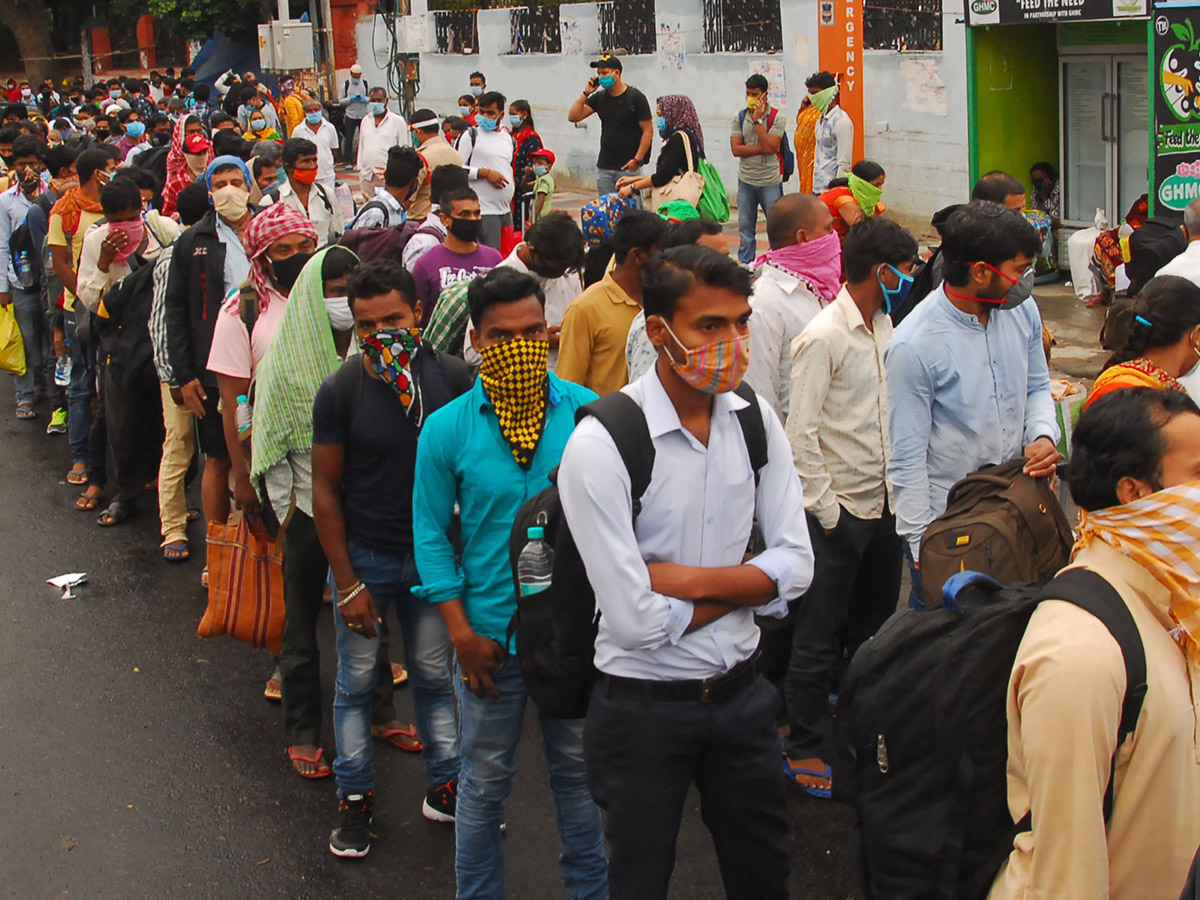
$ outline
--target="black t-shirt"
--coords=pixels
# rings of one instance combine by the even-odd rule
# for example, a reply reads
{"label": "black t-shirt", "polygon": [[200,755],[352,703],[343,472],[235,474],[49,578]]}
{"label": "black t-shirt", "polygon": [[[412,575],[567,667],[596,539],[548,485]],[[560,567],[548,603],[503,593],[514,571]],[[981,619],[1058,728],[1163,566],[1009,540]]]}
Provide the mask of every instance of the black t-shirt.
{"label": "black t-shirt", "polygon": [[359,403],[348,429],[344,429],[339,413],[335,385],[336,372],[324,380],[316,395],[313,414],[313,444],[342,445],[344,449],[342,500],[348,542],[375,551],[401,558],[412,550],[412,498],[418,431],[404,410],[394,389],[384,382],[364,373]]}
{"label": "black t-shirt", "polygon": [[[613,96],[602,89],[589,96],[586,102],[596,112],[602,123],[599,155],[597,161],[597,168],[613,170],[619,169],[636,156],[642,137],[642,123],[652,119],[651,109],[645,95],[636,88],[628,86],[619,96]],[[649,159],[649,152],[641,161],[644,165]]]}

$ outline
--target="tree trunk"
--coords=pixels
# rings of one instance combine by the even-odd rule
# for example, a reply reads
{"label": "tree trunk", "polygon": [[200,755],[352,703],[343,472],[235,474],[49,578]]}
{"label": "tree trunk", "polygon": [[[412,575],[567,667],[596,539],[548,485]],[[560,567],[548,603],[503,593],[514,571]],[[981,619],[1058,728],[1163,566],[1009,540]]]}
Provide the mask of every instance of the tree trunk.
{"label": "tree trunk", "polygon": [[34,85],[39,85],[44,77],[53,77],[57,69],[53,44],[51,38],[51,18],[42,0],[0,0],[0,17],[13,33],[18,45],[27,79]]}

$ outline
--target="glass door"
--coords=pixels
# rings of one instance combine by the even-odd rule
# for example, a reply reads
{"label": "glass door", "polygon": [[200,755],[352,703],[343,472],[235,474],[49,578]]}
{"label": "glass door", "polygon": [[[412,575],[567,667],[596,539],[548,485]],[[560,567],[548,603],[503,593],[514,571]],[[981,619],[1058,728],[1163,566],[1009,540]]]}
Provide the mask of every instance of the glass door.
{"label": "glass door", "polygon": [[[1060,84],[1061,88],[1063,219],[1072,224],[1091,225],[1097,208],[1107,209],[1111,221],[1113,217],[1111,187],[1114,156],[1110,100],[1113,63],[1111,55],[1061,57]],[[1145,132],[1147,119],[1144,115],[1139,121],[1144,158],[1147,151]],[[1143,85],[1146,77],[1146,64],[1142,61]],[[1143,107],[1146,102],[1146,93],[1143,89]],[[1146,170],[1143,166],[1143,184]]]}
{"label": "glass door", "polygon": [[1117,222],[1148,189],[1149,153],[1147,129],[1150,120],[1148,76],[1148,66],[1146,57],[1116,57],[1114,62],[1115,128],[1116,164],[1115,168],[1116,182],[1114,189],[1117,208],[1110,210],[1110,221]]}

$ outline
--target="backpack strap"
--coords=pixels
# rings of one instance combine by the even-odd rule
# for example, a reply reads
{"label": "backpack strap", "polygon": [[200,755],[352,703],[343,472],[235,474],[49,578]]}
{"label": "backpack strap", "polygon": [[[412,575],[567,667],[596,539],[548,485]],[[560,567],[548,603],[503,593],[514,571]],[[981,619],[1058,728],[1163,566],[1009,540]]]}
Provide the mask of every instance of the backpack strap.
{"label": "backpack strap", "polygon": [[733,393],[747,401],[749,405],[735,412],[742,430],[753,469],[756,489],[759,483],[761,470],[768,461],[768,448],[766,431],[759,402],[755,391],[747,382],[742,381]]}
{"label": "backpack strap", "polygon": [[1126,687],[1113,757],[1103,803],[1104,816],[1106,823],[1112,818],[1116,756],[1125,739],[1135,730],[1147,689],[1147,666],[1143,642],[1131,612],[1115,588],[1097,573],[1084,569],[1072,569],[1057,575],[1040,591],[1039,600],[1056,599],[1071,603],[1092,614],[1103,623],[1120,647],[1124,661],[1126,676]]}
{"label": "backpack strap", "polygon": [[248,338],[252,341],[252,335],[259,314],[260,302],[256,289],[248,281],[242,283],[239,288],[239,315],[247,331]]}
{"label": "backpack strap", "polygon": [[589,415],[597,418],[611,436],[630,477],[634,519],[640,513],[641,499],[651,480],[655,454],[654,448],[643,410],[638,403],[623,391],[616,391],[579,408],[576,412],[576,424]]}
{"label": "backpack strap", "polygon": [[315,182],[314,185],[317,189],[330,216],[333,216],[333,208],[329,197],[323,185]]}
{"label": "backpack strap", "polygon": [[[359,220],[364,213],[372,209],[382,209],[385,213],[385,227],[388,220],[387,213],[388,211],[386,206],[381,200],[371,199],[366,202],[358,211],[346,230],[356,228]],[[330,206],[330,212],[332,215],[332,209]],[[328,199],[326,203],[328,206]]]}

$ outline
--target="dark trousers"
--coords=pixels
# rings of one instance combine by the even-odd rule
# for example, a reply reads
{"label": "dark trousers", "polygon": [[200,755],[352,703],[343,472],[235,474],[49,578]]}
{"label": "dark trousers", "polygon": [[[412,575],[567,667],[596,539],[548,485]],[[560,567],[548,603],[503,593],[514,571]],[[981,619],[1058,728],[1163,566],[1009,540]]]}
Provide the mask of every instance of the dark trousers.
{"label": "dark trousers", "polygon": [[355,159],[354,146],[355,138],[360,126],[362,120],[359,118],[353,118],[348,115],[344,117],[343,129],[344,141],[343,159],[348,165]]}
{"label": "dark trousers", "polygon": [[105,367],[103,395],[107,453],[107,477],[115,487],[115,500],[134,503],[144,491],[147,483],[156,480],[163,439],[163,423],[160,386],[153,368],[127,374],[122,380],[114,379],[111,367]]}
{"label": "dark trousers", "polygon": [[828,536],[812,514],[808,518],[815,559],[814,579],[797,606],[785,693],[790,730],[788,749],[791,759],[824,758],[831,729],[829,695],[835,686],[835,670],[841,660],[850,658],[859,645],[870,637],[896,609],[901,580],[902,541],[895,532],[895,517],[886,507],[880,519],[858,519],[842,509],[837,527]]}
{"label": "dark trousers", "polygon": [[[318,537],[313,519],[295,508],[284,534],[283,567],[285,614],[279,662],[285,731],[289,745],[318,745],[321,737],[324,704],[322,700],[317,625],[328,575],[328,564]],[[379,670],[372,702],[372,723],[381,724],[395,719],[392,697],[392,677],[385,629],[380,645]]]}
{"label": "dark trousers", "polygon": [[700,796],[702,818],[712,836],[728,900],[780,900],[788,897],[789,829],[775,718],[779,693],[762,677],[723,702],[663,701],[611,693],[603,676],[592,695],[584,732],[584,747],[589,785],[595,802],[606,812],[605,829],[610,848],[609,887],[611,900],[665,900],[675,860],[677,838],[688,788],[695,783]]}
{"label": "dark trousers", "polygon": [[98,360],[96,364],[98,368],[99,376],[96,381],[97,395],[94,415],[92,416],[87,436],[88,483],[102,489],[107,485],[108,476],[107,467],[107,416],[105,399],[106,365]]}

